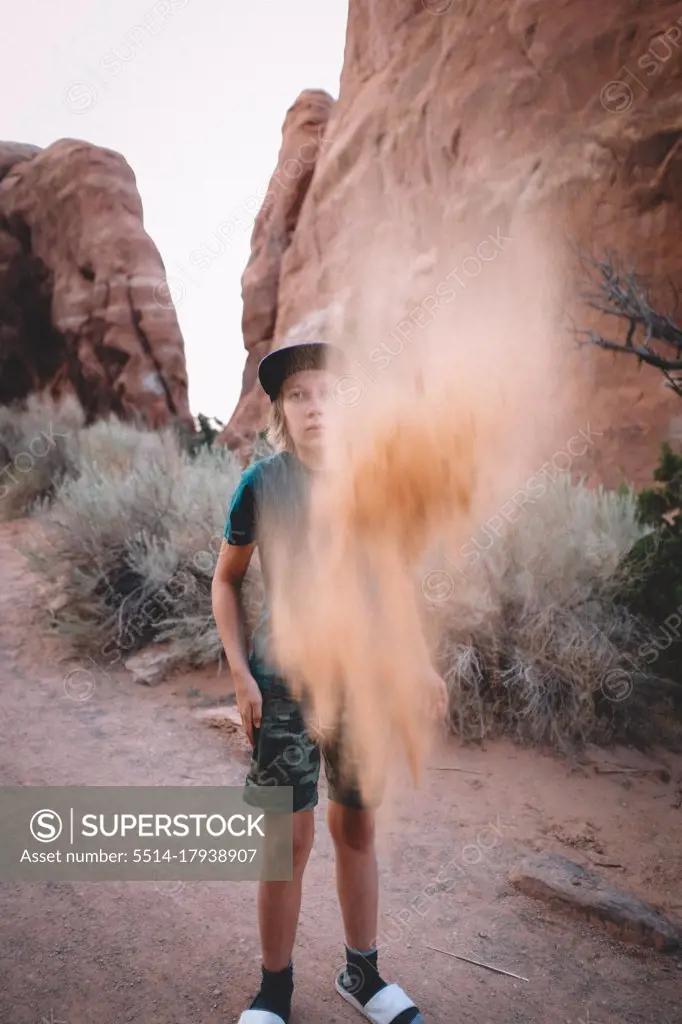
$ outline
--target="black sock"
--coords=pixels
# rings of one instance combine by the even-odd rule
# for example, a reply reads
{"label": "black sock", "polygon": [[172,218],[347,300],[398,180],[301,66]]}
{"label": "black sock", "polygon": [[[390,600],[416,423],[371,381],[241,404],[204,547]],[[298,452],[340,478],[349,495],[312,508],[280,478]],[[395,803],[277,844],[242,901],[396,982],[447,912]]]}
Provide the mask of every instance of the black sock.
{"label": "black sock", "polygon": [[[376,948],[362,952],[346,946],[346,970],[342,973],[341,982],[348,991],[363,1007],[380,991],[388,985],[378,972],[378,958]],[[424,1022],[419,1010],[415,1007],[401,1011],[392,1024],[412,1024],[416,1021]]]}
{"label": "black sock", "polygon": [[363,1006],[379,991],[386,986],[386,982],[379,976],[377,961],[378,957],[376,949],[360,952],[346,945],[346,972],[342,979],[342,984]]}
{"label": "black sock", "polygon": [[267,1010],[280,1016],[286,1024],[288,1024],[291,1011],[291,1002],[293,990],[293,968],[291,960],[287,967],[280,971],[269,971],[262,965],[262,980],[260,990],[249,1008]]}

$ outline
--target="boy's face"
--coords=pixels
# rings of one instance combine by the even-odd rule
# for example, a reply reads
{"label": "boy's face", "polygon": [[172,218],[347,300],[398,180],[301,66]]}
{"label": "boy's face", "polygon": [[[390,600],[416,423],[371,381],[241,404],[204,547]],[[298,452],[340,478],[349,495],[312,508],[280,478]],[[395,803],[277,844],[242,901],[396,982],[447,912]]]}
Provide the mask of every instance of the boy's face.
{"label": "boy's face", "polygon": [[296,448],[319,448],[324,442],[325,419],[331,394],[334,376],[331,372],[321,369],[313,369],[296,372],[284,380],[282,387],[283,408],[290,435]]}

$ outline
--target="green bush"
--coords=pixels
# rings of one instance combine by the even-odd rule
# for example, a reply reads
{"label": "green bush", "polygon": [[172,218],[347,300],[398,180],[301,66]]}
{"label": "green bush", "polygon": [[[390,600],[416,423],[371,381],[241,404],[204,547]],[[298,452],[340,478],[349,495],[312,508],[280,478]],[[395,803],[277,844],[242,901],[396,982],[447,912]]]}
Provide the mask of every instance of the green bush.
{"label": "green bush", "polygon": [[199,412],[197,416],[198,429],[193,432],[184,424],[178,424],[176,429],[180,445],[191,457],[205,449],[211,449],[216,439],[224,427],[224,423],[215,417],[209,417]]}
{"label": "green bush", "polygon": [[677,642],[682,634],[679,621],[682,617],[682,455],[676,454],[667,442],[661,446],[660,461],[654,473],[655,486],[643,490],[637,497],[638,515],[641,523],[650,529],[632,549],[625,564],[626,574],[629,584],[623,588],[624,597],[630,609],[649,623],[652,630],[652,640],[656,642],[660,633],[660,642],[655,645],[657,674],[670,673],[682,678]]}

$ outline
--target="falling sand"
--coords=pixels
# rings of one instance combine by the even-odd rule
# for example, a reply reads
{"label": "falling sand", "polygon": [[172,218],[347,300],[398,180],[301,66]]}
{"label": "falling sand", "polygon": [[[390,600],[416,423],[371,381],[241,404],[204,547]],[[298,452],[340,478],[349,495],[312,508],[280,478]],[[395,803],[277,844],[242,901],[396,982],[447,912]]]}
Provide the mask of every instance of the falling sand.
{"label": "falling sand", "polygon": [[[354,770],[365,798],[380,797],[393,767],[402,759],[417,784],[435,731],[425,686],[434,655],[424,616],[423,565],[435,550],[457,551],[479,521],[506,501],[541,461],[554,439],[566,437],[563,410],[570,409],[556,341],[559,275],[544,242],[525,225],[522,232],[509,229],[514,243],[451,303],[436,307],[424,297],[434,295],[455,260],[418,258],[396,239],[365,262],[352,298],[353,317],[338,325],[334,339],[349,355],[349,371],[336,379],[327,428],[326,466],[316,477],[311,500],[308,556],[293,558],[286,542],[279,546],[274,564],[272,608],[274,653],[295,694],[308,697],[323,741],[341,714],[347,767]],[[431,318],[402,315],[418,306],[429,310]]]}

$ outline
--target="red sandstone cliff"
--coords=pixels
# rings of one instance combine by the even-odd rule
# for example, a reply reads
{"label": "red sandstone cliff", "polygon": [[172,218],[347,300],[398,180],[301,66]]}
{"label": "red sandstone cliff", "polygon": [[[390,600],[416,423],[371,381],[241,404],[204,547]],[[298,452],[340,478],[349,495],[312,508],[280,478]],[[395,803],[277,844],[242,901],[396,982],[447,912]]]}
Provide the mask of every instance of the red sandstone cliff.
{"label": "red sandstone cliff", "polygon": [[[504,230],[515,210],[535,211],[568,242],[598,252],[611,247],[625,266],[650,278],[666,313],[682,278],[682,3],[665,0],[604,0],[599,5],[587,0],[456,0],[351,0],[340,94],[309,186],[291,207],[299,211],[294,230],[273,229],[266,210],[255,224],[253,257],[245,276],[244,305],[245,339],[250,354],[241,402],[231,421],[228,442],[241,451],[263,422],[266,407],[254,380],[255,359],[311,315],[337,301],[359,243],[359,227],[370,212],[376,223],[394,218],[413,228],[415,243],[426,253],[432,242],[419,228],[434,217],[457,239],[484,238],[495,224]],[[596,390],[585,398],[585,411],[605,434],[594,456],[595,474],[614,484],[625,475],[640,483],[649,480],[659,441],[674,434],[682,410],[655,371],[589,348],[575,357],[593,362]],[[247,331],[261,302],[259,283],[267,291],[267,315],[255,339]],[[258,255],[271,244],[277,255],[263,268]],[[594,326],[594,315],[575,308],[581,326]],[[291,130],[286,124],[280,167],[290,144]]]}
{"label": "red sandstone cliff", "polygon": [[36,147],[0,142],[0,402],[6,403],[47,387],[56,396],[69,389],[77,393],[89,421],[111,413],[158,427],[177,419],[192,427],[183,340],[165,285],[165,272],[159,252],[144,229],[142,206],[132,170],[120,154],[81,141],[64,139],[41,151]]}
{"label": "red sandstone cliff", "polygon": [[243,312],[242,327],[247,359],[242,381],[242,390],[237,407],[219,439],[246,458],[250,451],[257,432],[265,423],[268,401],[257,381],[256,373],[259,360],[271,349],[276,324],[283,257],[292,240],[323,142],[324,135],[333,106],[333,99],[326,92],[311,90],[303,93],[287,112],[283,127],[283,139],[277,167],[270,180],[264,203],[255,221],[251,244],[251,255],[242,279]]}

